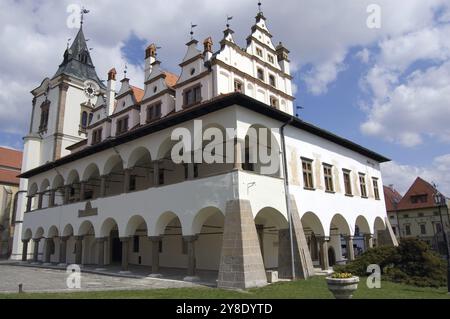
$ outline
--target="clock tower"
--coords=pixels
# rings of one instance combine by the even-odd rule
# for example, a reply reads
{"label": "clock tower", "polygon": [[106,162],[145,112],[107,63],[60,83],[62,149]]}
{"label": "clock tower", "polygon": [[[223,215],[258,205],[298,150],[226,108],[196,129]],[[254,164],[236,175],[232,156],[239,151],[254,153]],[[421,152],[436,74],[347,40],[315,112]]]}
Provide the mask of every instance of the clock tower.
{"label": "clock tower", "polygon": [[[72,44],[67,47],[63,55],[63,60],[55,74],[50,78],[45,78],[38,87],[33,90],[32,111],[28,134],[24,138],[24,148],[22,166],[22,172],[27,171],[44,164],[58,159],[69,154],[67,147],[86,138],[86,129],[89,124],[93,108],[99,95],[106,93],[106,88],[97,75],[83,31],[82,24]],[[26,207],[26,199],[25,194],[28,189],[27,180],[21,178],[16,217],[16,228],[13,246],[12,259],[19,259],[22,245],[20,241],[22,229],[21,224]]]}

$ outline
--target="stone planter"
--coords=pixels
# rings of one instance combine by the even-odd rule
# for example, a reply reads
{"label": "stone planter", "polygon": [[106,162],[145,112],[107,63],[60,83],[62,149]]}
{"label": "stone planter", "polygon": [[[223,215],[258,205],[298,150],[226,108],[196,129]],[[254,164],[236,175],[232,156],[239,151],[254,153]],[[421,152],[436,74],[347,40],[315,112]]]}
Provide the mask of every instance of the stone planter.
{"label": "stone planter", "polygon": [[341,279],[342,278],[336,278],[326,277],[327,285],[328,283],[328,288],[333,294],[336,299],[351,299],[353,295],[354,291],[356,291],[358,286],[359,277],[353,276],[354,277]]}

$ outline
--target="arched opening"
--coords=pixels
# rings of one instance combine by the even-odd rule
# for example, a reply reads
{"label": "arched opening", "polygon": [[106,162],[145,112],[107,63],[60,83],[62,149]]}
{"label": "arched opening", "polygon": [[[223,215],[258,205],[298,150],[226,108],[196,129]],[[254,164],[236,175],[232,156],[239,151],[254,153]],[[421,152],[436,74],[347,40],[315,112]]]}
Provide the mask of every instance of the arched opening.
{"label": "arched opening", "polygon": [[[184,181],[187,177],[188,173],[187,169],[187,165],[183,163],[178,164],[173,162],[171,154],[173,146],[178,143],[177,141],[173,141],[168,137],[161,145],[159,149],[158,154],[157,169],[154,171],[157,175],[157,185],[165,185],[178,183]],[[196,173],[194,177],[199,176]]]}
{"label": "arched opening", "polygon": [[49,229],[47,235],[47,239],[45,242],[45,246],[44,248],[45,252],[45,257],[44,262],[57,263],[59,260],[59,231],[57,227],[53,225]]}
{"label": "arched opening", "polygon": [[67,264],[71,264],[75,263],[75,256],[74,249],[75,245],[74,230],[72,224],[68,224],[63,228],[62,237],[65,237],[66,241],[65,256],[65,260]]}
{"label": "arched opening", "polygon": [[260,125],[252,125],[248,130],[246,134],[244,148],[244,158],[243,169],[247,171],[251,171],[259,174],[276,177],[279,177],[281,173],[280,168],[280,147],[271,129]]}
{"label": "arched opening", "polygon": [[336,263],[342,263],[347,261],[349,256],[349,249],[348,244],[352,244],[354,248],[354,242],[348,242],[348,236],[352,235],[348,224],[344,217],[340,214],[335,214],[332,219],[330,225],[330,241],[329,246],[334,248],[336,259]]}
{"label": "arched opening", "polygon": [[323,226],[318,216],[311,212],[307,212],[302,216],[301,220],[306,239],[307,239],[308,246],[313,263],[314,266],[324,266],[321,262],[320,253],[321,247],[320,243],[324,238],[325,234]]}
{"label": "arched opening", "polygon": [[69,196],[69,200],[68,198],[69,203],[79,202],[80,198],[80,180],[78,172],[76,170],[72,170],[69,174],[67,180],[67,185],[70,185]]}
{"label": "arched opening", "polygon": [[355,257],[359,256],[360,255],[365,251],[366,251],[370,248],[369,239],[370,241],[372,235],[371,233],[369,224],[367,220],[363,215],[359,215],[356,220],[355,223],[354,239],[355,249]]}
{"label": "arched opening", "polygon": [[219,271],[223,235],[224,221],[224,215],[217,207],[206,207],[199,211],[194,218],[192,225],[192,232],[199,236],[195,244],[195,248],[196,268],[199,270]]}
{"label": "arched opening", "polygon": [[100,238],[107,238],[106,242],[107,248],[104,250],[106,251],[105,258],[106,261],[105,264],[113,264],[117,265],[121,264],[122,260],[122,243],[120,239],[118,225],[116,221],[112,218],[107,218],[103,223],[101,227],[100,234]]}
{"label": "arched opening", "polygon": [[106,163],[103,171],[106,176],[105,188],[105,192],[106,196],[112,196],[117,195],[123,193],[124,189],[124,174],[123,161],[119,155],[115,155],[110,157]]}
{"label": "arched opening", "polygon": [[33,183],[30,187],[28,192],[29,208],[31,210],[36,210],[38,207],[38,200],[37,195],[38,191],[38,187],[36,183]]}
{"label": "arched opening", "polygon": [[139,147],[132,152],[128,161],[128,166],[131,170],[130,175],[130,180],[129,191],[137,191],[146,189],[153,186],[154,174],[154,165],[153,165],[150,153],[145,147]]}
{"label": "arched opening", "polygon": [[48,179],[44,179],[44,180],[41,184],[39,192],[39,199],[40,203],[38,204],[38,208],[47,208],[49,207],[50,189],[50,184]]}
{"label": "arched opening", "polygon": [[381,246],[385,244],[386,244],[387,240],[386,240],[385,236],[387,236],[386,227],[385,223],[381,217],[376,217],[376,218],[374,222],[374,242],[375,246]]}
{"label": "arched opening", "polygon": [[182,233],[182,226],[180,220],[176,214],[172,212],[164,212],[158,219],[156,226],[156,234],[162,238],[159,244],[159,262],[161,267],[178,268],[187,268],[187,243],[183,240]]}
{"label": "arched opening", "polygon": [[85,184],[84,193],[84,197],[83,195],[84,200],[90,200],[98,198],[100,195],[100,174],[98,166],[92,162],[85,170],[83,174],[82,180]]}
{"label": "arched opening", "polygon": [[131,217],[126,227],[125,233],[126,237],[131,237],[130,247],[128,259],[130,264],[137,265],[151,265],[151,260],[149,252],[151,252],[151,242],[148,238],[148,231],[147,224],[142,216],[136,215]]}
{"label": "arched opening", "polygon": [[58,174],[54,179],[52,184],[52,188],[54,192],[54,206],[58,206],[63,205],[64,201],[64,180],[62,176]]}
{"label": "arched opening", "polygon": [[95,231],[93,226],[90,221],[84,221],[80,226],[78,233],[78,236],[82,236],[81,243],[81,247],[77,247],[76,242],[73,248],[73,252],[76,260],[77,249],[81,249],[81,264],[95,264]]}
{"label": "arched opening", "polygon": [[271,207],[267,207],[260,210],[255,217],[255,223],[261,251],[264,263],[265,269],[278,269],[278,261],[279,253],[290,254],[290,246],[288,226],[288,220],[277,210]]}

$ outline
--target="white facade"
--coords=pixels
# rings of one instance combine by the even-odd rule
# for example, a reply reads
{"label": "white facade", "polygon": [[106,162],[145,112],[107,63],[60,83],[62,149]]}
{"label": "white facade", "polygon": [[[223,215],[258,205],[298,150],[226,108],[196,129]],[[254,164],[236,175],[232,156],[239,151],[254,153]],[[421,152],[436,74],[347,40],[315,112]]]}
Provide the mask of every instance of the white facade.
{"label": "white facade", "polygon": [[[235,44],[231,30],[226,29],[219,52],[213,53],[210,39],[205,40],[203,52],[199,51],[195,40],[189,41],[187,52],[181,63],[181,73],[175,83],[171,74],[163,71],[155,58],[155,46],[147,48],[145,90],[138,93],[125,78],[113,104],[111,100],[114,77],[110,74],[105,97],[94,106],[93,119],[87,130],[87,145],[72,150],[70,155],[43,166],[42,160],[23,168],[28,181],[29,206],[23,222],[22,240],[46,238],[46,243],[35,250],[30,245],[24,257],[53,262],[63,261],[96,264],[101,253],[101,263],[109,264],[117,261],[117,239],[122,240],[122,263],[139,264],[166,267],[219,270],[221,261],[222,235],[226,230],[228,202],[235,200],[249,201],[257,231],[265,270],[279,267],[280,244],[278,232],[289,227],[283,161],[283,136],[280,129],[283,125],[289,188],[289,195],[293,196],[309,245],[312,260],[319,264],[319,239],[326,241],[324,256],[330,252],[336,257],[333,263],[354,257],[341,242],[352,243],[353,236],[367,236],[366,250],[371,244],[371,238],[379,239],[379,231],[385,230],[385,212],[380,164],[385,158],[362,147],[307,124],[293,117],[292,88],[287,51],[281,44],[275,49],[264,16],[260,13],[247,41],[247,50],[243,51]],[[215,154],[225,158],[231,150],[233,161],[225,163],[189,163],[175,164],[170,152],[176,141],[171,139],[172,131],[181,127],[192,136],[209,128],[216,128],[214,136],[194,147],[193,152],[206,149],[212,139],[224,134],[226,141],[215,144]],[[261,149],[273,154],[277,166],[270,174],[264,173],[265,163],[262,159],[250,164],[247,156],[254,150]],[[256,137],[257,147],[248,143],[253,128],[267,128],[273,138],[266,142],[259,132]],[[313,185],[305,185],[303,159],[310,161]],[[332,189],[326,190],[324,164],[331,169]],[[128,130],[117,130],[118,120],[128,115]],[[148,118],[149,107],[159,104],[161,108],[155,118]],[[345,189],[343,170],[350,173],[351,194]],[[62,237],[67,239],[66,255],[61,259],[59,252]],[[73,254],[75,240],[80,240],[82,247],[79,259]],[[361,194],[360,176],[364,176],[366,194]],[[101,127],[101,139],[94,140],[91,135]],[[184,243],[195,237],[195,251]],[[158,251],[151,247],[156,237],[161,243]],[[328,258],[321,256],[321,266],[327,268]],[[72,105],[82,102],[75,93]],[[130,237],[133,243],[126,249]]]}

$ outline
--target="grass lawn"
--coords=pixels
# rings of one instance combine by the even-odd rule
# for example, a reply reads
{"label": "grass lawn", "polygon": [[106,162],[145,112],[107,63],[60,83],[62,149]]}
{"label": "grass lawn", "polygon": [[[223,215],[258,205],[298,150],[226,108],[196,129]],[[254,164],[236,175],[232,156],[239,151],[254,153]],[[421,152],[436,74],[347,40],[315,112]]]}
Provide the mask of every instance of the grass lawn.
{"label": "grass lawn", "polygon": [[[166,289],[111,291],[56,293],[34,293],[12,294],[0,294],[0,299],[5,298],[72,298],[81,299],[85,298],[90,299],[113,298],[139,298],[186,299],[190,298],[197,299],[219,299],[236,298],[251,299],[264,298],[268,299],[281,298],[293,299],[293,298],[316,299],[324,299],[333,298],[332,294],[328,291],[324,276],[317,276],[306,281],[303,280],[294,282],[282,282],[270,285],[262,288],[252,289],[245,291],[233,291],[210,288],[188,288]],[[368,289],[366,285],[366,278],[361,278],[357,292],[354,294],[354,298],[370,299],[407,299],[412,298],[435,299],[450,298],[446,291],[446,288],[422,288],[383,281],[380,289]]]}

